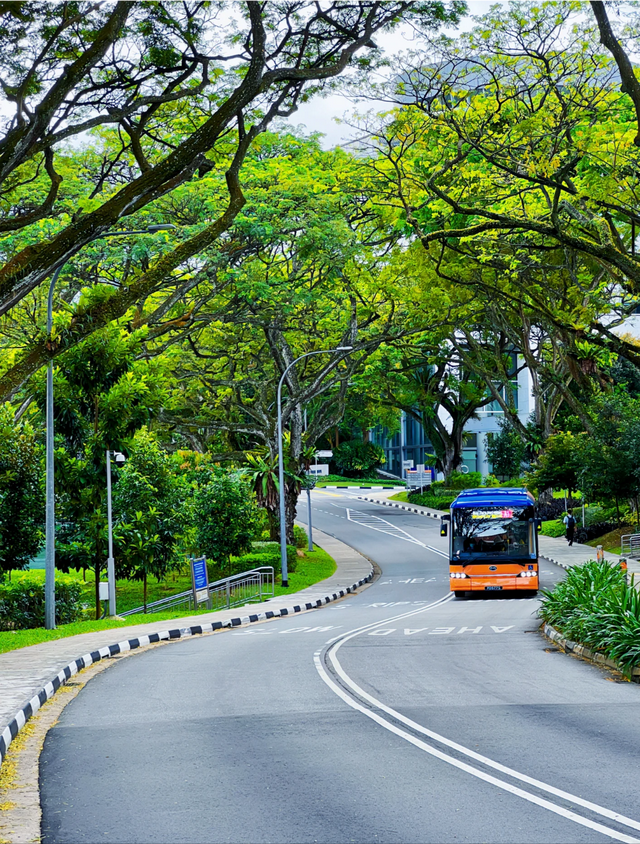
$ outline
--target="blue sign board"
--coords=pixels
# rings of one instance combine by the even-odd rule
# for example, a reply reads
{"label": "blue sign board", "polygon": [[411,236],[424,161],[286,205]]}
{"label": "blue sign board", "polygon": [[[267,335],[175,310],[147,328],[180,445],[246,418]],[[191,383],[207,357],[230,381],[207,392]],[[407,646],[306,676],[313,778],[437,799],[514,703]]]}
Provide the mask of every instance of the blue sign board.
{"label": "blue sign board", "polygon": [[209,599],[208,576],[205,556],[200,558],[191,560],[192,577],[195,604]]}

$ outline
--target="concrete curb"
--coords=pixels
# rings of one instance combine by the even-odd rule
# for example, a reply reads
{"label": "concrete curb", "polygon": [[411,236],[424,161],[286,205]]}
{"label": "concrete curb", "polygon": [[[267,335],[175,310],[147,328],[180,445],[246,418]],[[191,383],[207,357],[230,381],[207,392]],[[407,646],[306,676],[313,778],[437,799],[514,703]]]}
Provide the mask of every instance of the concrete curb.
{"label": "concrete curb", "polygon": [[376,485],[372,486],[328,486],[316,487],[317,490],[328,489],[336,490],[339,489],[347,489],[370,490],[394,490],[401,491],[407,488],[403,486],[385,486]]}
{"label": "concrete curb", "polygon": [[394,502],[383,500],[382,501],[365,496],[357,496],[358,499],[367,501],[368,502],[384,506],[388,506],[419,514],[436,519],[442,518],[440,512],[431,512],[420,509],[396,502]]}
{"label": "concrete curb", "polygon": [[[542,633],[549,639],[557,644],[565,651],[573,654],[587,661],[618,671],[622,670],[616,662],[606,657],[601,653],[594,651],[583,645],[568,639],[548,623],[544,622],[542,626]],[[635,667],[631,674],[631,682],[640,683],[640,667]]]}
{"label": "concrete curb", "polygon": [[216,622],[158,632],[106,646],[77,658],[68,664],[25,705],[19,710],[0,735],[0,766],[3,762],[10,744],[27,722],[47,700],[51,699],[67,681],[81,670],[101,660],[154,643],[179,639],[213,632],[225,628],[232,628],[316,609],[353,593],[361,586],[373,580],[374,570],[372,565],[369,574],[350,586],[315,601],[276,610],[257,613]]}

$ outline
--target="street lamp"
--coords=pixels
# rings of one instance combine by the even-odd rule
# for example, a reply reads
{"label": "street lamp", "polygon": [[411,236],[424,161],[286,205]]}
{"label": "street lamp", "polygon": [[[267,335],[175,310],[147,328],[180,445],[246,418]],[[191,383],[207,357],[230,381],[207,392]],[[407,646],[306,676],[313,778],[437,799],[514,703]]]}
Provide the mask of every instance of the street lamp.
{"label": "street lamp", "polygon": [[[46,382],[46,496],[45,603],[45,629],[55,629],[55,510],[54,487],[54,433],[53,410],[53,359],[49,359]],[[126,231],[110,231],[96,236],[92,241],[105,237],[119,237],[137,234],[145,234],[177,228],[174,224],[156,224],[140,230]],[[56,268],[50,284],[47,303],[47,335],[50,343],[52,330],[52,313],[54,286],[66,262]]]}
{"label": "street lamp", "polygon": [[[106,452],[107,498],[108,534],[108,558],[107,563],[109,598],[109,616],[116,616],[115,568],[113,552],[112,509],[111,480],[111,453],[108,448]],[[114,454],[114,460],[118,468],[125,464],[126,458],[122,453],[116,451]]]}
{"label": "street lamp", "polygon": [[307,525],[308,529],[308,551],[313,553],[312,523],[311,492],[316,487],[316,479],[307,475],[304,480],[303,485],[307,492],[308,514],[308,521]]}
{"label": "street lamp", "polygon": [[282,442],[282,423],[281,392],[285,377],[291,368],[300,361],[312,355],[325,354],[352,350],[353,346],[340,346],[333,349],[325,350],[318,350],[303,354],[290,363],[283,372],[278,384],[277,393],[277,425],[279,476],[279,504],[282,586],[288,588],[287,548],[286,543],[286,524],[284,482],[284,466]]}

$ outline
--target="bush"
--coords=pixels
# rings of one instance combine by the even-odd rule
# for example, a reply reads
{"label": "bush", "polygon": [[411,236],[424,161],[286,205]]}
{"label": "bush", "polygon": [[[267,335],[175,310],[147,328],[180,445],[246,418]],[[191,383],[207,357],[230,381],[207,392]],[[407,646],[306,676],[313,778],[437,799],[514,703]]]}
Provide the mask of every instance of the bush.
{"label": "bush", "polygon": [[560,520],[549,520],[547,521],[543,521],[540,533],[545,536],[553,537],[557,538],[565,535],[565,524]]}
{"label": "bush", "polygon": [[[273,566],[275,575],[281,574],[280,546],[278,542],[268,541],[258,541],[252,543],[252,551],[231,560],[231,573],[235,574],[262,566]],[[296,546],[287,545],[287,566],[289,574],[295,572],[298,559]]]}
{"label": "bush", "polygon": [[450,490],[456,490],[471,489],[480,487],[482,482],[482,476],[480,472],[471,472],[465,473],[453,471],[446,480],[446,488]]}
{"label": "bush", "polygon": [[[36,579],[33,575],[25,574],[9,582],[0,583],[0,631],[30,629],[45,626],[44,602],[45,583],[40,578]],[[83,609],[81,602],[82,586],[80,582],[70,577],[58,576],[55,581],[56,607],[55,624],[66,624],[82,619]]]}
{"label": "bush", "polygon": [[640,661],[640,595],[632,581],[628,586],[622,570],[605,562],[598,563],[592,560],[579,567],[573,567],[553,591],[542,590],[542,604],[539,610],[540,617],[558,629],[567,637],[604,654],[617,662],[627,676]]}
{"label": "bush", "polygon": [[452,501],[457,497],[457,492],[453,491],[443,491],[443,494],[437,495],[433,495],[430,493],[409,493],[408,498],[409,502],[420,506],[429,507],[440,510],[446,510],[450,509]]}
{"label": "bush", "polygon": [[350,478],[363,478],[385,463],[385,457],[384,450],[379,446],[371,442],[365,442],[361,440],[352,440],[343,443],[334,450],[333,459],[338,469]]}
{"label": "bush", "polygon": [[500,481],[492,474],[488,474],[483,480],[483,486],[488,488],[497,487],[501,485]]}
{"label": "bush", "polygon": [[305,550],[308,546],[308,536],[305,530],[301,527],[297,525],[294,525],[294,540],[296,548]]}

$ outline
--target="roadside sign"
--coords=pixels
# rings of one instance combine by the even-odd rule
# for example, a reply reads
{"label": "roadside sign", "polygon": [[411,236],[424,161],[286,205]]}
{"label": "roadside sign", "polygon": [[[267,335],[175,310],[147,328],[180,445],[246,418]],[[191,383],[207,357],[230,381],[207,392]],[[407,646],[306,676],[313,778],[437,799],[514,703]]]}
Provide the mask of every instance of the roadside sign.
{"label": "roadside sign", "polygon": [[412,470],[413,468],[413,460],[404,460],[403,459],[402,464],[403,469]]}
{"label": "roadside sign", "polygon": [[191,558],[192,581],[195,605],[201,602],[209,600],[209,588],[206,561],[205,557],[195,559]]}
{"label": "roadside sign", "polygon": [[333,452],[330,450],[318,450],[316,453],[316,457],[325,458],[329,458],[329,459],[333,457]]}

